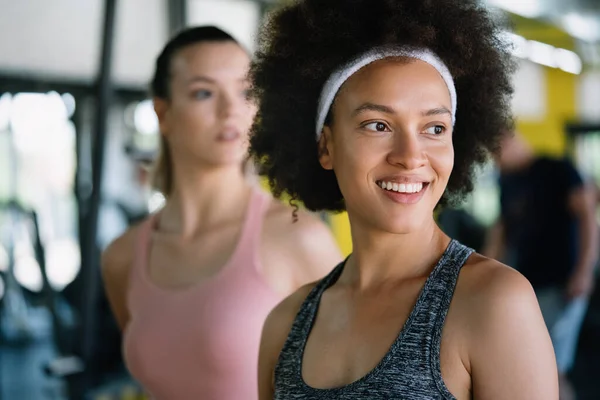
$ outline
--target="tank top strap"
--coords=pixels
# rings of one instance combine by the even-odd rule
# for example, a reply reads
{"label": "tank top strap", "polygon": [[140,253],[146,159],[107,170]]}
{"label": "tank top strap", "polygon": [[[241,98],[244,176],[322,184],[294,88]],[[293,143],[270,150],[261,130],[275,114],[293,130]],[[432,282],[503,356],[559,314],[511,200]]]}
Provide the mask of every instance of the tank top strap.
{"label": "tank top strap", "polygon": [[[420,326],[425,337],[431,338],[428,348],[429,359],[431,367],[432,374],[439,390],[449,398],[454,398],[448,390],[444,383],[441,373],[441,365],[440,356],[442,333],[446,317],[450,308],[450,304],[454,294],[460,271],[474,251],[474,250],[466,246],[455,240],[453,240],[450,244],[445,257],[441,262],[435,276],[432,276],[432,280],[429,295],[426,300],[427,304],[423,306],[424,310],[418,314],[421,320],[416,326]],[[431,310],[427,313],[424,309]]]}
{"label": "tank top strap", "polygon": [[140,226],[136,237],[134,253],[135,257],[134,258],[133,272],[138,273],[143,272],[143,269],[146,268],[149,256],[149,252],[151,247],[151,242],[152,232],[156,225],[158,214],[151,214],[151,215],[142,222]]}
{"label": "tank top strap", "polygon": [[275,380],[292,382],[298,379],[301,375],[302,358],[307,339],[312,329],[320,301],[324,291],[330,287],[339,279],[348,258],[335,267],[331,272],[315,285],[302,304],[291,327],[290,332],[280,354],[278,362],[275,369]]}
{"label": "tank top strap", "polygon": [[[439,335],[444,324],[445,320],[460,272],[462,267],[473,252],[473,250],[463,245],[456,240],[452,240],[430,275],[423,289],[423,293],[418,300],[414,310],[415,318],[419,322],[414,326],[426,332],[420,333],[434,333],[433,337]],[[440,332],[436,331],[439,327]]]}

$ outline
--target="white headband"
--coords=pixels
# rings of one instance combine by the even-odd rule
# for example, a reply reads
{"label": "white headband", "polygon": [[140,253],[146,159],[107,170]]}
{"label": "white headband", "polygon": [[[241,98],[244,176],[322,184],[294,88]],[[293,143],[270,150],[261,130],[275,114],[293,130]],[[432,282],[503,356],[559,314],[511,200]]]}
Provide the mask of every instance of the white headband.
{"label": "white headband", "polygon": [[363,54],[335,71],[325,83],[320,96],[318,106],[316,124],[316,134],[317,140],[319,140],[323,129],[326,117],[331,107],[337,93],[346,80],[362,68],[371,63],[385,58],[394,57],[406,57],[420,60],[434,67],[439,73],[447,85],[451,99],[452,122],[454,125],[457,101],[456,91],[453,78],[448,69],[441,59],[428,49],[407,49],[383,47],[373,49]]}

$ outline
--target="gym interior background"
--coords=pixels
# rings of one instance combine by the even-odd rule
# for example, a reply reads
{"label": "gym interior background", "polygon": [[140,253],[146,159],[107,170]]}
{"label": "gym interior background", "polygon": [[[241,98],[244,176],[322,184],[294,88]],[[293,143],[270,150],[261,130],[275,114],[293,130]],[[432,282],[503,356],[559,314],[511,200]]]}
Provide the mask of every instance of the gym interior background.
{"label": "gym interior background", "polygon": [[[185,26],[214,24],[228,31],[251,50],[255,48],[256,31],[275,0],[0,0],[0,400],[84,399],[95,400],[142,399],[144,395],[123,367],[120,351],[120,335],[110,313],[99,275],[99,253],[128,226],[159,208],[165,199],[147,186],[148,168],[157,151],[158,128],[147,89],[156,56],[170,35]],[[571,157],[586,177],[600,185],[600,0],[487,0],[486,5],[510,18],[513,26],[507,27],[506,40],[512,41],[519,68],[514,78],[516,92],[513,103],[518,129],[540,154]],[[443,223],[450,232],[476,249],[500,210],[494,167],[481,169],[475,191],[460,208],[444,215]],[[600,341],[600,294],[594,294],[581,334],[573,379],[581,399],[599,399]],[[325,216],[345,254],[351,251],[348,221],[344,214]]]}

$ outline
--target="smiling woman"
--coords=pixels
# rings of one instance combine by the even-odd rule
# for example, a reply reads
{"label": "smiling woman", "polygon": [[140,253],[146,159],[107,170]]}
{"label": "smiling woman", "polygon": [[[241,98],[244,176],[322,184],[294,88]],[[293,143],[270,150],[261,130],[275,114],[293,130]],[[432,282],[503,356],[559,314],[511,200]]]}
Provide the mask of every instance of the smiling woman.
{"label": "smiling woman", "polygon": [[251,69],[259,112],[251,133],[251,152],[262,165],[276,194],[287,193],[313,210],[348,211],[354,252],[324,279],[301,288],[272,311],[264,326],[259,365],[260,399],[457,399],[557,399],[557,376],[552,347],[530,284],[514,270],[484,257],[445,235],[434,222],[434,210],[472,190],[472,169],[495,151],[504,130],[512,124],[509,110],[511,61],[496,25],[477,1],[433,0],[301,0],[276,12],[263,30],[263,45]]}
{"label": "smiling woman", "polygon": [[[334,170],[348,210],[362,197],[375,190],[376,185],[383,190],[377,201],[389,200],[401,204],[430,203],[426,206],[422,205],[410,213],[410,221],[399,214],[407,215],[403,208],[379,208],[380,214],[371,210],[356,210],[355,217],[377,219],[382,227],[393,223],[385,229],[391,232],[404,232],[426,222],[445,189],[453,166],[452,129],[456,104],[456,92],[448,71],[441,61],[428,52],[415,52],[403,54],[382,50],[379,55],[381,59],[372,61],[369,65],[358,71],[343,84],[324,127],[320,136],[322,149],[320,162],[324,168]],[[333,132],[337,130],[352,133],[341,140]],[[366,175],[371,183],[366,186],[360,184]],[[383,159],[387,161],[385,168],[379,162]],[[364,57],[359,57],[359,63],[364,63]],[[322,109],[330,109],[323,102]],[[446,81],[440,71],[446,76]],[[409,132],[421,133],[416,135]]]}

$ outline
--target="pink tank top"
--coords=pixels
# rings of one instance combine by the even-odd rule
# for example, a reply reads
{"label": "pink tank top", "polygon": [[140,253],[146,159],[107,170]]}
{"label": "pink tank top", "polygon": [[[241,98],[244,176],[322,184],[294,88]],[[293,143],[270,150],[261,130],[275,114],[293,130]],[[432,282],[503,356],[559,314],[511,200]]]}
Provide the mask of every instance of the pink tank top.
{"label": "pink tank top", "polygon": [[151,243],[151,235],[156,223],[156,216],[151,217],[141,226],[137,243],[135,263],[132,269],[128,297],[130,319],[124,334],[124,355],[129,371],[155,400],[254,400],[258,398],[257,377],[258,355],[262,326],[268,314],[282,298],[267,285],[260,274],[258,249],[262,224],[271,198],[257,188],[252,194],[238,244],[230,259],[215,276],[204,280],[190,288],[179,290],[162,289],[149,280],[148,259]]}

